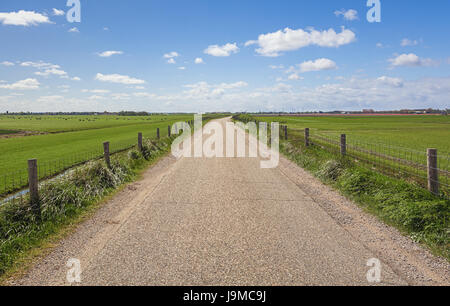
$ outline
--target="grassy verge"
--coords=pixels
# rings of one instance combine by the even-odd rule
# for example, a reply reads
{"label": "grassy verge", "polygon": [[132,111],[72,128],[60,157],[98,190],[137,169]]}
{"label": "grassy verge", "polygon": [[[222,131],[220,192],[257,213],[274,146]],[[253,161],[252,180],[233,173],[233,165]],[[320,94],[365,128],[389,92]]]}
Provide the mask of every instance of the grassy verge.
{"label": "grassy verge", "polygon": [[[410,236],[413,240],[429,247],[434,254],[444,257],[450,261],[450,243],[449,238],[450,230],[448,221],[450,217],[450,200],[445,198],[437,197],[419,186],[401,179],[389,177],[358,165],[353,160],[336,156],[318,147],[306,147],[298,141],[286,141],[282,140],[280,144],[280,152],[301,167],[307,170],[326,184],[331,186],[369,212],[377,216],[386,223],[397,228],[406,235]],[[253,121],[247,115],[242,118],[244,122]],[[240,117],[235,117],[234,120],[240,120]]]}
{"label": "grassy verge", "polygon": [[40,189],[40,202],[41,212],[39,218],[31,208],[27,198],[19,202],[10,202],[0,207],[0,284],[13,274],[20,273],[32,262],[33,258],[42,254],[57,241],[71,232],[77,225],[95,212],[98,207],[128,183],[137,179],[144,170],[169,152],[171,143],[174,137],[157,141],[147,140],[141,153],[135,149],[112,156],[110,169],[103,161],[94,161],[71,171],[65,176],[43,184]]}

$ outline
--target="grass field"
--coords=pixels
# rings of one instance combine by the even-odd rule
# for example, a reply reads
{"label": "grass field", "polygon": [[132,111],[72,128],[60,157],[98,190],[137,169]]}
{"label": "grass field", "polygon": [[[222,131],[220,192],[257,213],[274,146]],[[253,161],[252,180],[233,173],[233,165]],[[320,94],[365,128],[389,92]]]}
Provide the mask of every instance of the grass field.
{"label": "grass field", "polygon": [[357,160],[373,170],[415,183],[427,188],[427,148],[438,148],[437,165],[440,187],[440,191],[450,197],[450,117],[446,116],[400,116],[330,117],[287,117],[283,116],[271,117],[252,117],[258,121],[275,122],[288,126],[289,140],[294,142],[298,145],[304,142],[304,128],[310,128],[310,141],[335,154],[340,155],[340,134],[347,134],[347,155]]}
{"label": "grass field", "polygon": [[312,133],[319,133],[337,137],[342,133],[346,134],[349,140],[355,139],[359,141],[383,143],[393,145],[424,151],[428,148],[435,148],[442,152],[450,152],[450,116],[400,116],[334,117],[291,117],[277,116],[275,117],[256,117],[259,121],[276,122],[287,125],[291,128],[298,129],[310,128]]}
{"label": "grass field", "polygon": [[193,115],[156,115],[145,117],[99,116],[0,116],[0,129],[9,130],[33,131],[47,132],[51,134],[5,139],[0,138],[0,195],[4,184],[12,184],[11,179],[6,177],[17,172],[14,184],[19,180],[26,182],[26,175],[27,159],[37,158],[40,165],[57,168],[61,166],[61,161],[65,159],[65,163],[73,164],[87,160],[91,157],[101,155],[103,148],[103,142],[110,141],[112,151],[115,147],[131,145],[137,143],[137,133],[142,131],[144,138],[156,138],[156,129],[160,128],[162,138],[167,135],[168,126],[179,121],[193,120]]}

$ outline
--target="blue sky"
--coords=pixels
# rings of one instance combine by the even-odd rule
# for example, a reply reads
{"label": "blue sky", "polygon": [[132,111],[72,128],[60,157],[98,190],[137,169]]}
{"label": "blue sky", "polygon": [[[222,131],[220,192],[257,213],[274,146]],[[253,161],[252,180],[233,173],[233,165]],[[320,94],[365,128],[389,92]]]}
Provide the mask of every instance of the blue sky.
{"label": "blue sky", "polygon": [[381,0],[381,23],[368,23],[366,0],[279,1],[259,0],[169,0],[95,1],[81,0],[81,23],[68,23],[66,0],[33,1],[3,0],[0,5],[0,111],[101,111],[140,110],[154,112],[243,111],[285,111],[389,109],[435,107],[440,108],[450,107],[450,42],[448,38],[450,2],[446,0],[427,1]]}

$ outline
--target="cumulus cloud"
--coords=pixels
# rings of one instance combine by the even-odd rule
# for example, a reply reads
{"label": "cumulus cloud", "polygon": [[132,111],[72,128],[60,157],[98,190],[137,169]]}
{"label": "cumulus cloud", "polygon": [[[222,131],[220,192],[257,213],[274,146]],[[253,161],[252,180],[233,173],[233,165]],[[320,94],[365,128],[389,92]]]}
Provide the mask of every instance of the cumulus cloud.
{"label": "cumulus cloud", "polygon": [[40,84],[37,80],[32,78],[27,78],[29,79],[22,80],[15,83],[9,84],[0,84],[0,88],[8,89],[13,90],[33,90],[38,89]]}
{"label": "cumulus cloud", "polygon": [[131,85],[144,84],[145,82],[146,81],[142,80],[136,78],[132,78],[126,75],[114,74],[110,74],[106,75],[99,73],[98,72],[95,78],[95,79],[99,81],[106,82],[123,84],[127,85]]}
{"label": "cumulus cloud", "polygon": [[151,98],[156,96],[156,95],[145,92],[136,92],[138,93],[133,93],[133,97],[134,96],[138,98]]}
{"label": "cumulus cloud", "polygon": [[130,100],[131,96],[129,94],[125,93],[113,93],[115,94],[111,94],[111,98],[114,100]]}
{"label": "cumulus cloud", "polygon": [[167,62],[170,64],[176,64],[175,58],[179,57],[179,54],[177,52],[173,51],[174,52],[167,53],[162,56],[167,59],[169,60]]}
{"label": "cumulus cloud", "polygon": [[303,80],[304,78],[300,76],[296,73],[294,73],[288,76],[289,81],[290,80]]}
{"label": "cumulus cloud", "polygon": [[204,62],[202,58],[196,58],[195,60],[195,64],[203,64]]}
{"label": "cumulus cloud", "polygon": [[21,11],[16,12],[0,13],[0,21],[3,25],[26,26],[36,26],[40,24],[51,23],[48,17],[42,14],[31,11],[19,10]]}
{"label": "cumulus cloud", "polygon": [[376,80],[384,84],[390,85],[394,87],[402,87],[403,85],[403,80],[399,78],[388,77],[386,76],[381,76]]}
{"label": "cumulus cloud", "polygon": [[280,64],[281,65],[269,65],[269,69],[270,68],[275,70],[276,69],[284,69],[284,65]]}
{"label": "cumulus cloud", "polygon": [[98,53],[98,56],[103,57],[110,57],[114,55],[122,55],[123,53],[123,51],[103,51],[105,52]]}
{"label": "cumulus cloud", "polygon": [[66,13],[62,10],[58,10],[60,9],[53,8],[53,15],[58,16],[62,16]]}
{"label": "cumulus cloud", "polygon": [[260,47],[255,51],[262,56],[275,57],[280,56],[282,52],[289,51],[294,51],[309,46],[332,47],[337,47],[351,43],[356,40],[356,36],[354,32],[343,27],[340,33],[336,33],[334,29],[319,31],[312,29],[306,31],[302,29],[294,30],[288,28],[271,33],[260,35],[257,41],[247,41],[246,46],[256,44]]}
{"label": "cumulus cloud", "polygon": [[110,92],[109,90],[99,89],[94,89],[90,90],[86,89],[83,89],[82,92],[85,93],[103,94],[109,93]]}
{"label": "cumulus cloud", "polygon": [[50,95],[48,96],[42,96],[37,99],[37,102],[41,103],[54,102],[52,103],[64,100],[64,97],[59,95]]}
{"label": "cumulus cloud", "polygon": [[226,93],[227,90],[231,90],[246,87],[249,85],[245,82],[241,81],[233,83],[223,83],[215,85],[211,85],[204,81],[193,84],[188,84],[183,86],[189,89],[182,93],[188,98],[209,99],[213,98],[217,98],[222,95]]}
{"label": "cumulus cloud", "polygon": [[20,63],[21,66],[26,67],[31,67],[39,69],[49,69],[53,68],[57,69],[62,68],[58,65],[48,63],[41,61],[37,62],[27,61],[28,62],[24,62]]}
{"label": "cumulus cloud", "polygon": [[401,46],[405,47],[408,46],[415,46],[419,44],[420,43],[416,40],[412,40],[405,38],[401,41]]}
{"label": "cumulus cloud", "polygon": [[24,62],[20,63],[20,66],[25,67],[31,67],[40,70],[34,73],[39,76],[47,77],[51,75],[55,75],[60,77],[63,78],[67,78],[69,77],[67,72],[61,69],[62,68],[58,65],[41,61],[37,62],[27,61],[28,62]]}
{"label": "cumulus cloud", "polygon": [[358,20],[358,13],[356,10],[352,9],[347,10],[343,9],[342,10],[338,10],[334,12],[337,17],[341,16],[342,15],[345,20],[351,21]]}
{"label": "cumulus cloud", "polygon": [[337,66],[335,62],[329,59],[325,58],[321,58],[314,61],[306,61],[302,63],[299,65],[301,73],[302,72],[310,72],[315,71],[330,70],[337,69]]}
{"label": "cumulus cloud", "polygon": [[79,33],[79,29],[77,27],[73,27],[69,29],[68,32],[71,33]]}
{"label": "cumulus cloud", "polygon": [[436,63],[434,61],[428,58],[421,58],[415,54],[413,53],[409,53],[411,54],[402,54],[388,60],[394,68],[395,67],[410,67],[429,66],[433,65]]}
{"label": "cumulus cloud", "polygon": [[186,67],[182,66],[177,68],[180,70],[186,70]]}
{"label": "cumulus cloud", "polygon": [[15,64],[11,62],[7,61],[4,61],[0,63],[0,65],[7,66],[14,66]]}
{"label": "cumulus cloud", "polygon": [[231,55],[232,54],[238,53],[240,49],[238,48],[236,43],[230,44],[232,43],[228,43],[222,46],[216,45],[210,45],[206,50],[205,48],[204,53],[212,56],[219,57],[227,57]]}
{"label": "cumulus cloud", "polygon": [[77,77],[73,77],[72,79],[71,77],[71,80],[76,81],[81,81],[81,78]]}
{"label": "cumulus cloud", "polygon": [[47,77],[51,75],[54,75],[59,76],[63,78],[67,78],[68,76],[67,72],[66,72],[63,70],[55,68],[51,68],[49,69],[45,69],[47,70],[35,72],[36,75]]}
{"label": "cumulus cloud", "polygon": [[169,52],[171,53],[164,54],[164,56],[162,57],[167,58],[175,58],[179,56],[180,55],[176,52]]}
{"label": "cumulus cloud", "polygon": [[99,100],[103,100],[107,99],[103,96],[97,95],[93,95],[91,96],[90,97],[89,95],[88,100],[94,101]]}

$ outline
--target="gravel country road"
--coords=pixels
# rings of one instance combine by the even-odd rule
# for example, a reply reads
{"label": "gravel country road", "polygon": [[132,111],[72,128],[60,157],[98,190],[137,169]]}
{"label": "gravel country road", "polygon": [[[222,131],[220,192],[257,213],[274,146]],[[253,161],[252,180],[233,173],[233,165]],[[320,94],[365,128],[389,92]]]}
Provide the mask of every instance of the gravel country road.
{"label": "gravel country road", "polygon": [[[79,226],[76,232],[56,246],[48,255],[38,261],[24,276],[8,281],[12,285],[70,285],[66,280],[68,258],[78,258],[81,262],[83,285],[370,285],[365,276],[369,268],[366,264],[369,259],[378,257],[382,262],[382,282],[378,285],[449,285],[450,268],[448,262],[431,254],[394,229],[378,221],[300,168],[283,158],[276,169],[260,169],[259,158],[181,158],[167,157],[146,172],[142,180],[131,185],[108,202],[90,219]],[[220,119],[223,125],[228,119]]]}

